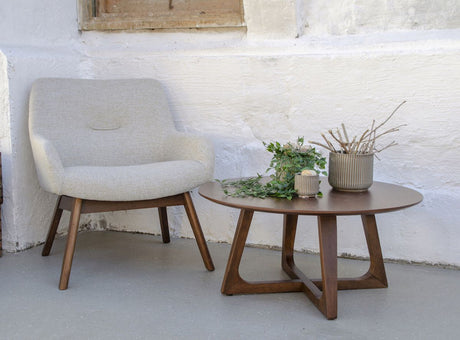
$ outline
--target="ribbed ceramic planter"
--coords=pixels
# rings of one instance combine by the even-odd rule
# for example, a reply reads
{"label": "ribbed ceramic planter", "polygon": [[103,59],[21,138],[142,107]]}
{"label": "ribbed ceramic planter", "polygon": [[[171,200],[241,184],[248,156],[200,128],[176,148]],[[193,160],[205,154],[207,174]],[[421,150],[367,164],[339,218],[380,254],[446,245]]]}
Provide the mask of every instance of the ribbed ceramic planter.
{"label": "ribbed ceramic planter", "polygon": [[304,176],[300,174],[296,174],[295,177],[295,189],[300,197],[303,198],[314,197],[318,194],[319,190],[319,177],[318,175],[308,176]]}
{"label": "ribbed ceramic planter", "polygon": [[335,190],[356,192],[365,191],[373,184],[373,166],[374,154],[354,154],[330,153],[329,158],[329,174],[328,179],[329,183]]}

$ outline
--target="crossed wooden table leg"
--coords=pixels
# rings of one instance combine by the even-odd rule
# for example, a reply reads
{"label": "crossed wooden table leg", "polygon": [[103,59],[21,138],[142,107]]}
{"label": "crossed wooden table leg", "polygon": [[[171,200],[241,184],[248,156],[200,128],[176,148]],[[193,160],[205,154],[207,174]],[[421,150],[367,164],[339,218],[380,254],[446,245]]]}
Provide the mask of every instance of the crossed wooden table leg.
{"label": "crossed wooden table leg", "polygon": [[225,273],[221,291],[225,295],[263,293],[298,292],[303,291],[319,310],[324,314],[327,319],[335,319],[337,315],[337,290],[375,288],[384,288],[388,286],[376,224],[375,215],[361,215],[370,258],[370,266],[368,271],[360,277],[354,278],[337,278],[337,224],[335,215],[318,215],[318,222],[321,268],[321,279],[309,279],[295,266],[294,259],[294,245],[298,216],[294,214],[284,214],[282,254],[282,268],[291,279],[287,280],[267,281],[255,281],[249,282],[240,277],[239,268],[254,211],[247,209],[242,209],[239,218]]}

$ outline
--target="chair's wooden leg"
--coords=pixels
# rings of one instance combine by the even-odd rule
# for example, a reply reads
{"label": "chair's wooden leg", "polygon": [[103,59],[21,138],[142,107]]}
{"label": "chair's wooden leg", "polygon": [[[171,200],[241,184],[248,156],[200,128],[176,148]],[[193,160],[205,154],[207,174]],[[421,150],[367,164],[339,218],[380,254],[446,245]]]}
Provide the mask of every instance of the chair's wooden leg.
{"label": "chair's wooden leg", "polygon": [[[0,258],[2,255],[2,236],[1,221],[1,198],[0,200]],[[1,182],[0,185],[1,187]],[[1,191],[0,194],[1,196]],[[1,168],[0,170],[1,172]]]}
{"label": "chair's wooden leg", "polygon": [[167,213],[167,208],[165,207],[159,207],[158,209],[160,221],[160,225],[161,229],[163,243],[170,243],[170,237],[168,220]]}
{"label": "chair's wooden leg", "polygon": [[189,192],[185,192],[184,195],[184,204],[187,215],[189,220],[199,249],[205,265],[206,269],[212,272],[215,268],[207,246],[198,217],[195,210],[192,199]]}
{"label": "chair's wooden leg", "polygon": [[63,210],[59,208],[62,196],[59,196],[56,205],[54,212],[52,221],[49,228],[45,244],[42,251],[42,256],[48,256],[50,253],[55,237],[59,224],[62,214]]}
{"label": "chair's wooden leg", "polygon": [[66,247],[63,262],[60,280],[59,287],[60,290],[65,290],[68,286],[69,278],[74,254],[77,235],[79,223],[82,204],[82,200],[78,198],[75,198],[73,204],[69,225],[69,229],[68,234]]}

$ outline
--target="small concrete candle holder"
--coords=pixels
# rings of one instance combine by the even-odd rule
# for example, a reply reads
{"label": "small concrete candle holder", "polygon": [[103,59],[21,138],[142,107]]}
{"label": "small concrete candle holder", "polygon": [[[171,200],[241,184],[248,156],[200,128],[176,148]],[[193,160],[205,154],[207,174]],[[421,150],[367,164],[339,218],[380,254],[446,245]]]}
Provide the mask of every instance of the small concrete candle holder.
{"label": "small concrete candle holder", "polygon": [[295,175],[295,185],[294,187],[298,194],[300,198],[309,198],[316,197],[319,191],[319,175],[313,170],[304,170],[300,173]]}

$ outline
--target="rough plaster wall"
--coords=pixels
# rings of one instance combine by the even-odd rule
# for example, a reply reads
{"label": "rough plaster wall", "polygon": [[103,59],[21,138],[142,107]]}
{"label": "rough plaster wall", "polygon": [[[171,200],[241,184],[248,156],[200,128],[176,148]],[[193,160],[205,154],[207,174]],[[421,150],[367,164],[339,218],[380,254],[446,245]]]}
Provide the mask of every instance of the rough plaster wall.
{"label": "rough plaster wall", "polygon": [[[2,170],[3,202],[1,211],[2,215],[1,217],[2,225],[13,226],[13,213],[11,197],[12,188],[11,187],[11,181],[6,180],[11,177],[11,150],[10,127],[9,119],[10,117],[9,92],[8,75],[8,64],[6,56],[0,51],[0,149],[2,153]],[[11,240],[15,234],[13,228],[7,228],[3,227],[2,237],[2,241],[5,245],[5,240]]]}
{"label": "rough plaster wall", "polygon": [[326,1],[320,0],[306,0],[305,9],[308,17],[306,33],[316,35],[322,35],[326,34],[339,35],[364,33],[379,32],[393,30],[418,30],[441,29],[452,29],[460,27],[460,8],[458,0],[330,0]]}
{"label": "rough plaster wall", "polygon": [[248,29],[248,36],[249,38],[284,39],[287,37],[294,38],[299,35],[299,28],[297,24],[298,17],[297,14],[297,8],[299,0],[285,0],[281,1],[277,0],[251,0],[249,1],[244,1],[245,19]]}
{"label": "rough plaster wall", "polygon": [[6,139],[8,139],[10,131],[9,126],[9,91],[7,75],[7,70],[8,66],[6,57],[0,50],[0,113],[1,111],[0,118],[0,141],[2,142]]}
{"label": "rough plaster wall", "polygon": [[[81,74],[78,69],[81,57],[65,49],[49,47],[45,50],[38,50],[34,48],[21,48],[9,49],[8,61],[10,66],[8,74],[10,78],[11,108],[11,144],[12,148],[11,161],[12,170],[10,176],[7,180],[11,181],[13,210],[15,237],[11,239],[7,238],[5,244],[6,249],[18,248],[23,249],[35,245],[43,240],[46,234],[47,225],[50,221],[56,200],[56,196],[47,193],[40,189],[33,162],[28,133],[28,98],[32,82],[36,79],[42,77],[80,77]],[[87,221],[86,216],[82,219],[83,223]],[[35,227],[38,225],[45,227],[39,228]]]}
{"label": "rough plaster wall", "polygon": [[[7,58],[8,79],[2,78],[2,82],[8,83],[9,87],[7,96],[9,103],[10,114],[2,113],[2,123],[7,118],[9,133],[2,146],[2,153],[6,151],[6,172],[3,179],[8,190],[5,205],[7,217],[4,221],[3,230],[3,247],[10,251],[24,249],[42,242],[46,235],[47,227],[57,198],[40,189],[33,162],[27,128],[28,110],[28,98],[32,82],[39,77],[89,77],[81,68],[81,59],[79,33],[75,30],[76,18],[76,7],[74,1],[67,0],[62,2],[48,1],[39,2],[23,0],[12,2],[1,2],[0,7],[0,49]],[[89,216],[85,216],[81,222],[87,224]],[[47,8],[53,8],[52,12]]]}
{"label": "rough plaster wall", "polygon": [[[403,2],[399,11],[392,10],[397,2],[386,1],[386,11],[377,13],[377,3],[331,1],[327,9],[317,0],[289,1],[271,0],[270,4],[257,0],[245,0],[245,9],[248,32],[220,32],[216,31],[112,33],[76,31],[76,13],[74,0],[36,2],[31,0],[0,3],[0,48],[8,59],[9,95],[11,119],[11,173],[7,179],[15,198],[9,210],[15,219],[6,224],[8,250],[23,249],[44,240],[55,198],[39,189],[33,166],[27,133],[27,103],[30,86],[34,79],[45,76],[114,78],[131,77],[156,77],[166,85],[177,129],[208,136],[216,148],[216,178],[253,175],[266,169],[270,156],[264,151],[261,140],[288,140],[304,134],[308,139],[318,139],[319,132],[344,122],[357,129],[374,118],[382,120],[403,98],[409,101],[395,118],[394,124],[409,123],[397,137],[401,146],[387,150],[375,167],[375,178],[409,186],[420,190],[426,197],[421,205],[404,211],[378,216],[384,256],[391,258],[460,265],[460,229],[454,214],[460,205],[458,165],[460,92],[459,30],[439,30],[458,27],[458,6],[451,5],[447,10],[448,1],[428,2]],[[159,233],[158,217],[155,210],[87,215],[81,222],[89,227]],[[210,240],[231,241],[238,214],[236,210],[218,206],[199,197],[195,191],[193,195],[205,234]],[[281,216],[256,213],[248,241],[255,244],[280,245],[281,236]],[[339,251],[361,256],[367,255],[358,217],[339,217]],[[302,216],[295,249],[317,250],[316,219]],[[170,217],[173,234],[180,236],[193,236],[182,208],[172,208]],[[410,6],[417,8],[415,14],[425,11],[421,26],[406,26]],[[309,25],[303,37],[295,39],[305,21]],[[355,12],[354,22],[348,22],[350,7]],[[65,215],[61,228],[69,219]],[[433,11],[441,15],[430,16]]]}
{"label": "rough plaster wall", "polygon": [[[437,54],[432,51],[397,55],[376,53],[357,58],[351,50],[349,55],[326,55],[296,54],[289,57],[273,55],[257,56],[198,56],[182,55],[154,57],[137,52],[138,60],[123,57],[109,65],[105,64],[103,57],[95,67],[102,77],[109,75],[137,74],[139,64],[143,65],[142,74],[161,79],[167,86],[177,125],[184,130],[206,135],[214,141],[217,155],[216,166],[216,177],[220,178],[252,175],[265,170],[269,157],[264,151],[261,141],[273,139],[286,140],[302,134],[311,139],[318,139],[319,133],[344,121],[353,129],[359,130],[363,123],[370,124],[372,118],[382,121],[403,98],[408,101],[392,124],[408,124],[397,137],[401,145],[382,153],[382,161],[375,164],[375,179],[407,185],[422,191],[426,200],[419,206],[400,212],[378,216],[386,257],[410,260],[456,263],[459,253],[455,243],[460,237],[459,229],[452,226],[451,214],[459,205],[458,189],[459,175],[451,168],[460,161],[457,151],[460,122],[458,97],[460,93],[458,84],[460,74],[451,72],[460,68],[457,52]],[[230,241],[238,213],[226,208],[217,208],[195,195],[207,238]],[[367,255],[359,217],[341,218],[339,251],[362,256]],[[281,217],[257,214],[248,241],[255,244],[280,245]],[[318,250],[314,218],[302,217],[296,247],[300,249]],[[180,235],[192,236],[185,215],[179,210],[173,225],[182,227],[176,232]],[[133,228],[131,213],[123,214],[122,220],[118,214],[107,216],[110,226],[124,221],[126,230]],[[441,151],[448,164],[428,160],[426,155],[437,155]],[[147,224],[134,226],[144,231],[152,230],[150,218],[146,214],[143,220]],[[237,95],[232,90],[239,89]]]}

